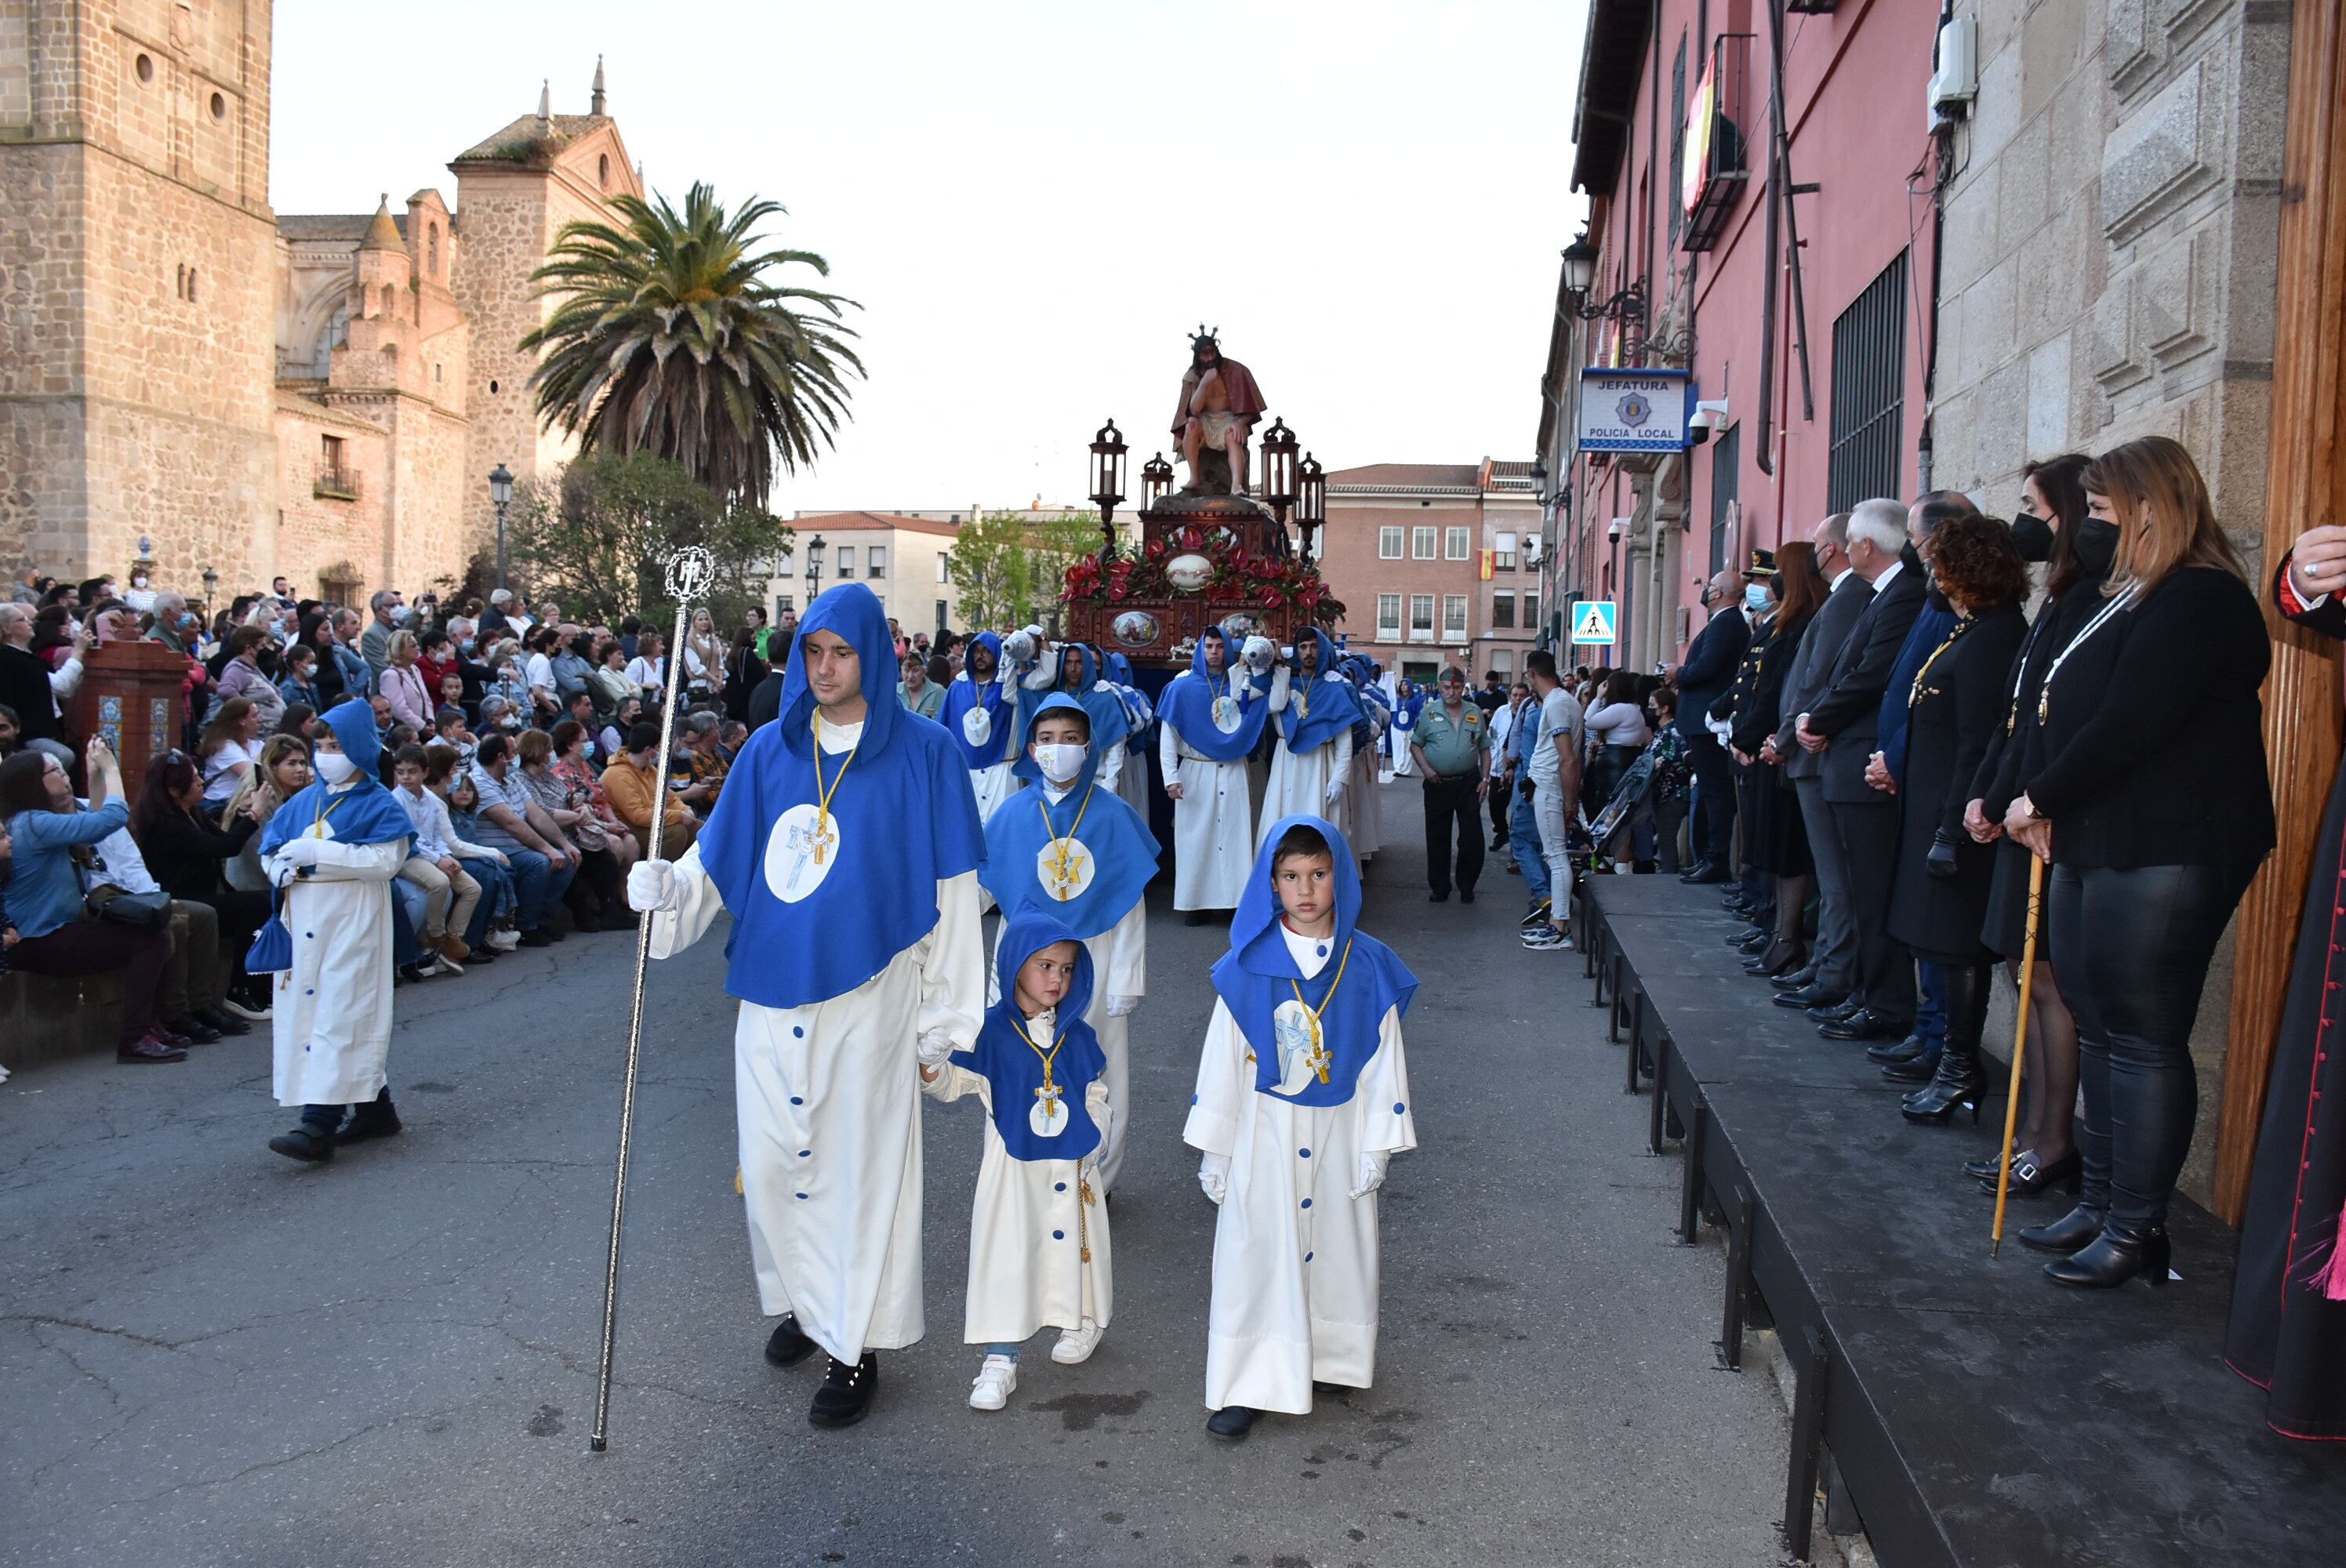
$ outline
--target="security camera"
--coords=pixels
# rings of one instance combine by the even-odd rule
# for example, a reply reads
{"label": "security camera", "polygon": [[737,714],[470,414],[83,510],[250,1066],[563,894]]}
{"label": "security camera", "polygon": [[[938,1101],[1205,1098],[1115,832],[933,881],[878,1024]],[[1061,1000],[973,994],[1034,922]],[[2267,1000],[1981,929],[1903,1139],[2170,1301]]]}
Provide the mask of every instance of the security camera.
{"label": "security camera", "polygon": [[1689,445],[1700,445],[1707,442],[1710,435],[1726,425],[1729,418],[1728,399],[1698,401],[1688,424]]}
{"label": "security camera", "polygon": [[1609,540],[1617,540],[1625,535],[1627,520],[1617,516],[1609,524],[1606,535]]}

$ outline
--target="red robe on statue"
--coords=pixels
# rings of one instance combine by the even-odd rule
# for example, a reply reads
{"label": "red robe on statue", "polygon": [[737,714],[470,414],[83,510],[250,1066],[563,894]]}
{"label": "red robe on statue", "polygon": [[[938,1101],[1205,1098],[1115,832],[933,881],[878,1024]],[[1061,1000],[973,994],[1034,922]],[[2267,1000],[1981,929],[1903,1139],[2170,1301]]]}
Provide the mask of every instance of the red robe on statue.
{"label": "red robe on statue", "polygon": [[[1240,362],[1223,357],[1218,362],[1229,402],[1229,412],[1239,422],[1243,435],[1249,435],[1268,404],[1250,370]],[[1197,385],[1198,373],[1194,367],[1183,376],[1176,416],[1169,428],[1177,441],[1185,436],[1190,419],[1189,402]]]}

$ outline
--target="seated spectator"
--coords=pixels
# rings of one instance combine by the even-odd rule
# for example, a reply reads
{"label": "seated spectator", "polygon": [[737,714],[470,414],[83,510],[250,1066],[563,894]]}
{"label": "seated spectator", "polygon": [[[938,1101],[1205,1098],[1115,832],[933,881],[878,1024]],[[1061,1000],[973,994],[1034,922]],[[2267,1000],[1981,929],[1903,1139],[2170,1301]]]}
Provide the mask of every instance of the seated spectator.
{"label": "seated spectator", "polygon": [[420,667],[421,647],[414,633],[403,630],[393,633],[385,644],[386,664],[378,679],[378,690],[388,703],[394,720],[420,731],[429,727],[436,705],[434,694]]}
{"label": "seated spectator", "polygon": [[728,769],[727,760],[719,748],[719,717],[714,713],[698,711],[688,714],[678,726],[675,751],[670,763],[671,779],[684,780],[677,797],[703,820],[713,811]]}
{"label": "seated spectator", "polygon": [[573,715],[573,700],[583,696],[591,700],[590,686],[594,668],[594,638],[584,633],[568,630],[556,634],[549,662],[554,679],[556,702],[562,712]]}
{"label": "seated spectator", "polygon": [[588,742],[584,728],[573,718],[557,723],[549,734],[555,755],[550,769],[572,791],[574,804],[581,800],[600,828],[623,876],[640,856],[640,848],[630,830],[611,808],[597,770],[592,767],[587,753]]}
{"label": "seated spectator", "polygon": [[648,704],[662,702],[665,696],[666,661],[662,656],[663,643],[658,633],[645,629],[638,634],[635,655],[626,666],[626,677]]}
{"label": "seated spectator", "polygon": [[[639,690],[627,673],[628,653],[617,639],[609,639],[597,646],[590,686],[598,716],[607,723],[614,720],[624,704],[631,699],[640,703]],[[607,748],[606,755],[614,755],[619,748]]]}
{"label": "seated spectator", "polygon": [[578,746],[582,766],[597,763],[599,759],[595,745],[597,730],[591,695],[583,688],[566,697],[562,718],[547,728],[551,730],[564,722],[575,723],[580,728]]}
{"label": "seated spectator", "polygon": [[[530,730],[519,738],[515,747],[522,784],[578,852],[578,871],[565,899],[581,932],[635,926],[622,894],[622,870],[585,791],[553,772],[554,741],[546,730]],[[579,735],[570,736],[574,747],[580,742]]]}
{"label": "seated spectator", "polygon": [[461,934],[469,925],[483,891],[479,883],[462,868],[451,841],[453,831],[444,805],[423,786],[428,760],[422,746],[404,745],[394,754],[393,795],[413,826],[410,856],[400,871],[399,879],[424,890],[427,908],[418,934],[425,948],[437,950],[444,964],[452,966],[469,958],[472,950]]}
{"label": "seated spectator", "polygon": [[492,698],[500,699],[507,710],[518,716],[512,727],[516,729],[525,727],[531,708],[529,685],[523,672],[520,644],[505,639],[491,649],[486,661],[492,673],[480,700],[484,723],[487,723],[487,705]]}
{"label": "seated spectator", "polygon": [[171,897],[149,871],[136,835],[141,829],[141,809],[153,798],[199,793],[194,764],[182,753],[174,751],[157,757],[149,765],[128,828],[109,835],[95,847],[97,864],[90,869],[89,907],[95,908],[113,894],[168,898],[171,953],[161,980],[157,1006],[160,1033],[178,1044],[211,1044],[225,1036],[250,1033],[249,1003],[229,1012],[226,1007],[241,968],[240,955],[222,936],[218,911],[212,902]]}
{"label": "seated spectator", "polygon": [[5,704],[0,704],[0,761],[19,750],[23,739],[21,728],[15,710]]}
{"label": "seated spectator", "polygon": [[148,929],[85,916],[81,871],[97,843],[128,825],[118,764],[102,740],[92,739],[85,752],[92,807],[80,809],[66,770],[48,752],[26,749],[0,763],[0,824],[12,842],[6,908],[17,939],[6,951],[9,966],[31,972],[74,976],[123,970],[124,1007],[117,1031],[117,1060],[125,1064],[149,1064],[184,1061],[187,1049],[166,1042],[156,1030],[155,1005],[171,945],[168,929]]}
{"label": "seated spectator", "polygon": [[463,713],[466,706],[464,677],[459,670],[452,669],[442,674],[434,686],[439,712],[454,708]]}
{"label": "seated spectator", "polygon": [[[296,643],[282,655],[283,671],[275,684],[287,712],[298,704],[314,714],[321,708],[321,692],[316,681],[318,652],[310,645]],[[280,717],[277,728],[282,729],[283,720]]]}
{"label": "seated spectator", "polygon": [[260,711],[251,700],[239,696],[222,702],[201,731],[197,748],[203,783],[202,799],[216,806],[227,800],[259,758],[262,726]]}
{"label": "seated spectator", "polygon": [[[295,735],[279,734],[264,743],[260,761],[220,809],[220,820],[227,824],[243,814],[263,828],[280,806],[311,782],[311,748],[306,740]],[[223,865],[224,879],[231,889],[266,894],[270,889],[259,860],[257,834]]]}
{"label": "seated spectator", "polygon": [[215,684],[216,699],[221,703],[239,698],[248,699],[259,715],[255,736],[275,731],[287,700],[260,664],[265,650],[270,647],[269,634],[262,628],[248,625],[235,627],[227,643],[230,657],[224,661]]}
{"label": "seated spectator", "polygon": [[457,768],[454,755],[445,747],[426,747],[425,789],[442,800],[451,821],[446,842],[464,869],[484,890],[471,921],[461,933],[472,952],[468,962],[477,966],[515,950],[519,944],[518,932],[512,928],[519,900],[510,859],[503,851],[474,841],[479,832],[479,794],[467,771]]}
{"label": "seated spectator", "polygon": [[525,728],[520,709],[504,695],[493,693],[482,697],[479,709],[480,717],[478,729],[484,734],[501,733],[510,736]]}
{"label": "seated spectator", "polygon": [[427,692],[434,694],[435,700],[444,700],[444,682],[452,676],[461,683],[454,646],[445,626],[434,626],[420,633],[417,667],[424,681]]}
{"label": "seated spectator", "polygon": [[305,704],[289,702],[276,728],[276,735],[291,737],[301,741],[306,748],[313,743],[316,728],[319,721],[317,712]]}
{"label": "seated spectator", "polygon": [[69,769],[78,760],[65,741],[61,708],[77,692],[84,669],[78,653],[87,649],[87,639],[76,644],[76,654],[56,667],[31,651],[34,618],[22,604],[0,604],[0,699],[15,711],[23,744],[47,751]]}
{"label": "seated spectator", "polygon": [[476,738],[467,725],[461,707],[448,705],[439,708],[434,716],[433,739],[454,751],[459,766],[470,767],[476,747]]}
{"label": "seated spectator", "polygon": [[174,900],[205,903],[216,912],[219,943],[233,960],[230,991],[245,1014],[269,1011],[268,982],[256,983],[243,972],[242,960],[253,936],[269,917],[271,903],[265,893],[235,890],[225,881],[224,869],[254,838],[260,824],[250,809],[219,822],[205,810],[204,789],[192,759],[174,750],[158,757],[150,764],[128,824],[153,879]]}
{"label": "seated spectator", "polygon": [[510,738],[499,733],[483,738],[468,775],[480,799],[478,841],[504,851],[512,863],[518,898],[515,918],[521,945],[542,948],[562,938],[544,926],[546,917],[566,892],[578,870],[581,857],[552,818],[538,806],[518,775]]}
{"label": "seated spectator", "polygon": [[628,730],[624,749],[607,767],[600,780],[613,810],[650,855],[652,814],[655,809],[661,810],[663,826],[659,852],[662,859],[679,859],[694,841],[699,822],[667,785],[665,772],[658,764],[660,737],[659,725],[640,719]]}
{"label": "seated spectator", "polygon": [[630,691],[617,706],[615,718],[602,728],[598,736],[598,753],[606,768],[627,749],[627,738],[634,725],[642,720],[644,714],[643,702]]}
{"label": "seated spectator", "polygon": [[739,756],[749,737],[749,727],[744,723],[729,719],[720,723],[719,729],[719,748],[729,767]]}

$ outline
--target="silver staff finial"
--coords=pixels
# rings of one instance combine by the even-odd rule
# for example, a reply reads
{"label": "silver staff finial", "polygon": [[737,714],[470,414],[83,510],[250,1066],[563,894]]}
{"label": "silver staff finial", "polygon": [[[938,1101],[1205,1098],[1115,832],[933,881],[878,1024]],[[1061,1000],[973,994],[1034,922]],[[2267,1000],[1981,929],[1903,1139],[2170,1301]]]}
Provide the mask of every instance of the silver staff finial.
{"label": "silver staff finial", "polygon": [[714,560],[705,548],[695,545],[681,548],[669,556],[666,569],[666,585],[668,596],[680,604],[706,598],[715,576]]}

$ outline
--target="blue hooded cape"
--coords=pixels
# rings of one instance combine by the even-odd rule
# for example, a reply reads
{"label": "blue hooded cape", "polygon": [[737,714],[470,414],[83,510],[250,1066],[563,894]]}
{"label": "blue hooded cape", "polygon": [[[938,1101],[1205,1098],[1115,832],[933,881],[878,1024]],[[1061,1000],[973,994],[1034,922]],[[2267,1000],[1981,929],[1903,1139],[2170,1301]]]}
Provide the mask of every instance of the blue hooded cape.
{"label": "blue hooded cape", "polygon": [[[1356,929],[1362,898],[1358,871],[1348,843],[1331,823],[1316,816],[1298,815],[1279,820],[1269,829],[1231,923],[1231,948],[1211,971],[1212,983],[1256,1054],[1258,1092],[1300,1105],[1330,1107],[1351,1100],[1361,1074],[1378,1049],[1382,1019],[1395,1005],[1405,1014],[1418,982],[1389,947]],[[1326,944],[1331,961],[1310,981],[1303,980],[1280,931],[1281,907],[1271,876],[1280,838],[1296,827],[1311,828],[1326,840],[1331,852],[1336,901],[1334,929]],[[1321,1008],[1322,1044],[1332,1058],[1326,1084],[1313,1078],[1293,1095],[1280,1093],[1280,1067],[1272,1016],[1279,1004],[1296,999],[1298,987],[1306,1004]]]}
{"label": "blue hooded cape", "polygon": [[1129,728],[1127,743],[1128,751],[1146,739],[1156,720],[1154,707],[1149,697],[1137,687],[1133,667],[1127,656],[1119,651],[1109,653],[1106,662],[1106,678],[1117,687],[1126,708]]}
{"label": "blue hooded cape", "polygon": [[[845,993],[882,972],[896,955],[925,936],[938,920],[936,883],[978,868],[984,857],[984,838],[963,757],[942,727],[903,708],[894,696],[896,663],[883,610],[870,588],[850,582],[823,592],[802,616],[789,657],[777,721],[754,730],[737,759],[697,849],[731,917],[727,991],[740,999],[779,1009],[795,1008]],[[818,801],[811,720],[817,705],[803,666],[809,633],[830,631],[857,650],[867,716],[853,754],[823,755],[823,785],[836,787],[828,809],[838,840],[835,861],[813,891],[793,903],[782,901],[766,866],[784,811]]]}
{"label": "blue hooded cape", "polygon": [[[1217,763],[1246,759],[1258,744],[1270,712],[1266,681],[1256,681],[1239,662],[1237,643],[1219,625],[1209,625],[1200,632],[1190,669],[1178,676],[1161,694],[1161,715],[1191,749]],[[1217,697],[1234,697],[1239,704],[1239,722],[1236,730],[1225,735],[1213,722],[1213,707]],[[1218,676],[1208,672],[1206,639],[1213,638],[1224,648],[1224,672]]]}
{"label": "blue hooded cape", "polygon": [[1302,683],[1300,667],[1290,676],[1298,690],[1305,695],[1305,714],[1299,718],[1290,708],[1286,722],[1290,732],[1282,737],[1287,748],[1299,755],[1317,749],[1364,719],[1357,692],[1341,668],[1331,638],[1315,626],[1309,630],[1319,649],[1314,676],[1308,685]]}
{"label": "blue hooded cape", "polygon": [[372,844],[413,837],[412,821],[377,777],[381,747],[370,702],[353,697],[335,706],[321,718],[356,768],[352,785],[331,792],[321,776],[281,805],[262,830],[258,853],[271,854],[295,837],[308,833],[322,811],[336,840],[347,844]]}
{"label": "blue hooded cape", "polygon": [[[1111,786],[1095,787],[1101,752],[1095,734],[1080,773],[1066,795],[1054,806],[1042,787],[1018,791],[998,806],[984,828],[984,865],[979,879],[1004,911],[1015,911],[1025,905],[1044,911],[1086,940],[1112,929],[1141,898],[1157,871],[1160,849],[1147,825]],[[1081,819],[1076,852],[1091,856],[1092,881],[1080,893],[1063,902],[1045,889],[1037,860],[1046,847],[1076,831]],[[1085,713],[1085,707],[1065,694],[1045,694],[1021,733],[1022,748],[1031,741],[1036,723],[1053,712]]]}
{"label": "blue hooded cape", "polygon": [[1091,745],[1096,757],[1105,757],[1108,750],[1129,735],[1130,723],[1121,693],[1112,688],[1103,691],[1096,689],[1102,679],[1100,661],[1089,645],[1071,644],[1051,657],[1063,663],[1068,647],[1081,656],[1081,675],[1077,688],[1068,689],[1055,670],[1054,686],[1038,690],[1017,687],[1018,734],[1021,752],[1013,768],[1015,776],[1037,783],[1043,776],[1032,758],[1023,753],[1035,708],[1050,695],[1066,695],[1080,703],[1091,720]]}
{"label": "blue hooded cape", "polygon": [[1382,690],[1375,686],[1375,670],[1373,663],[1363,656],[1347,656],[1343,662],[1348,676],[1352,680],[1362,711],[1362,722],[1355,725],[1353,730],[1356,751],[1365,748],[1373,739],[1375,732],[1374,717],[1382,713],[1390,720],[1391,713]]}
{"label": "blue hooded cape", "polygon": [[[1001,666],[1001,637],[994,632],[980,632],[971,639],[972,647],[984,647],[994,660],[994,674],[981,686],[969,676],[965,658],[964,671],[948,685],[939,719],[961,749],[967,768],[976,771],[1015,757],[1018,739],[1005,672]],[[984,745],[974,745],[968,740],[967,716],[977,709],[987,714],[988,738]]]}
{"label": "blue hooded cape", "polygon": [[[1105,1072],[1106,1058],[1093,1028],[1083,1021],[1095,983],[1091,956],[1073,932],[1051,915],[1027,908],[1014,912],[1004,924],[996,952],[1000,1000],[986,1012],[976,1039],[968,1050],[954,1053],[952,1063],[985,1078],[991,1087],[992,1118],[1011,1158],[1024,1161],[1077,1160],[1095,1151],[1103,1138],[1086,1105],[1086,1087]],[[1043,1062],[1019,1030],[1025,1022],[1015,1000],[1017,972],[1036,951],[1061,941],[1076,942],[1076,959],[1068,991],[1055,1008],[1056,1052],[1052,1063],[1052,1080],[1069,1115],[1067,1125],[1054,1137],[1035,1135],[1028,1116],[1043,1082]],[[1035,1042],[1050,1052],[1053,1043],[1035,1035]]]}

